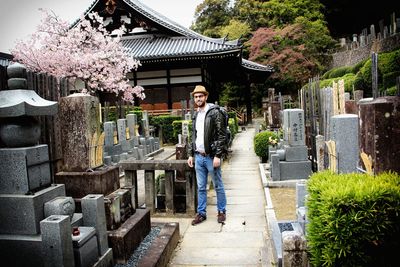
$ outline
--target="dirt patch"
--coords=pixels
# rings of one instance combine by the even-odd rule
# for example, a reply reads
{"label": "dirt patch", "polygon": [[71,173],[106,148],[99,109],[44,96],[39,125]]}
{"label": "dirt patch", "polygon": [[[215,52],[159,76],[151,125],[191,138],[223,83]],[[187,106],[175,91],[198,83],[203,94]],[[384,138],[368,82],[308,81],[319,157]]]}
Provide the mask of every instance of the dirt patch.
{"label": "dirt patch", "polygon": [[269,188],[270,193],[272,202],[277,220],[296,220],[296,188]]}

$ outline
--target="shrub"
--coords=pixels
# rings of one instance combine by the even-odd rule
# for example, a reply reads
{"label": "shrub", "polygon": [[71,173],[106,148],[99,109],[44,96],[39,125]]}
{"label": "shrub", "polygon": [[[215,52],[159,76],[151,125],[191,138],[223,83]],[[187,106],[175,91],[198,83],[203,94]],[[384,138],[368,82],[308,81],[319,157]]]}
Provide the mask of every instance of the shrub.
{"label": "shrub", "polygon": [[393,96],[397,95],[397,87],[395,86],[391,87],[386,89],[386,95],[389,96]]}
{"label": "shrub", "polygon": [[173,135],[173,124],[172,126],[173,121],[180,120],[181,118],[180,116],[164,115],[162,116],[156,116],[150,117],[150,125],[151,125],[155,126],[156,130],[156,132],[158,132],[160,127],[162,127],[162,132],[163,136],[159,138],[163,138],[163,142],[168,143],[175,144],[176,142]]}
{"label": "shrub", "polygon": [[377,176],[356,173],[339,175],[326,171],[313,174],[308,182],[308,198],[306,204],[308,211],[307,237],[310,255],[310,262],[315,266],[393,266],[397,265],[397,256],[400,246],[400,176],[395,173],[383,173]]}
{"label": "shrub", "polygon": [[[174,140],[178,141],[178,135],[182,133],[182,122],[185,120],[176,120],[172,122],[173,130],[173,136]],[[192,120],[188,121],[189,125],[189,139],[190,141],[190,136],[192,136]]]}
{"label": "shrub", "polygon": [[383,74],[385,74],[393,72],[400,71],[400,49],[397,50],[385,53],[380,53],[378,56],[378,64],[379,68]]}
{"label": "shrub", "polygon": [[394,71],[396,72],[391,72],[383,75],[383,85],[385,89],[392,87],[396,85],[396,78],[400,76],[400,71]]}
{"label": "shrub", "polygon": [[231,138],[233,139],[238,132],[238,127],[239,129],[237,121],[235,118],[229,118],[228,122],[228,126],[232,136]]}
{"label": "shrub", "polygon": [[352,67],[345,66],[343,67],[336,68],[331,70],[328,78],[336,78],[341,77],[348,73],[352,73]]}
{"label": "shrub", "polygon": [[272,131],[264,131],[255,135],[253,142],[254,142],[254,150],[257,156],[261,157],[262,158],[268,159],[269,145],[273,145],[275,144],[271,141],[273,140],[277,140],[275,141],[279,141],[278,134]]}
{"label": "shrub", "polygon": [[364,61],[361,61],[353,66],[351,71],[353,74],[357,74],[358,72],[364,64],[365,64],[366,60],[362,60]]}

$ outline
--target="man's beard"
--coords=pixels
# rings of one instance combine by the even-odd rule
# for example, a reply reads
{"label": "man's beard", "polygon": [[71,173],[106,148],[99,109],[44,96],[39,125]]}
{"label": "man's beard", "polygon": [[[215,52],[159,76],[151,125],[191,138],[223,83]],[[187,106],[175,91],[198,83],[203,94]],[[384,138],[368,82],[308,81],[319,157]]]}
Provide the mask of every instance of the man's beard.
{"label": "man's beard", "polygon": [[205,106],[206,102],[207,101],[199,101],[195,104],[199,107],[202,108]]}

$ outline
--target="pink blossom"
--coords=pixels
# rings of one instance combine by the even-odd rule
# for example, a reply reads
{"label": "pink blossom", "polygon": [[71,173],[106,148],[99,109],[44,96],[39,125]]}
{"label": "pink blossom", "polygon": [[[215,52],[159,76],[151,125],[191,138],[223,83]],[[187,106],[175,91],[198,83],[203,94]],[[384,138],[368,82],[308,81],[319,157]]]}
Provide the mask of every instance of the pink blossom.
{"label": "pink blossom", "polygon": [[89,19],[82,17],[77,25],[70,29],[68,22],[61,20],[56,14],[43,10],[45,15],[35,33],[31,34],[30,38],[24,41],[18,41],[12,52],[15,60],[23,64],[29,69],[33,71],[48,73],[60,78],[64,77],[69,78],[82,80],[86,86],[85,90],[92,93],[99,90],[102,91],[112,92],[118,95],[122,92],[124,100],[133,102],[134,96],[144,99],[143,87],[138,86],[132,87],[126,77],[129,72],[136,70],[141,65],[139,61],[128,56],[124,48],[120,42],[120,37],[124,29],[120,29],[117,33],[117,37],[112,37],[105,28],[103,22],[103,18],[96,13],[87,14]]}

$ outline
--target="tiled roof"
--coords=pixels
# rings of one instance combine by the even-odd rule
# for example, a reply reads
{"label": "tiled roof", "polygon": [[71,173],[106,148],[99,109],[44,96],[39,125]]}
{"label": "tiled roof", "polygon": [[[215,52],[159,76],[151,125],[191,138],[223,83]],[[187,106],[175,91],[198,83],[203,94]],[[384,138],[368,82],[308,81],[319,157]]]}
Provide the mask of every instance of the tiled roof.
{"label": "tiled roof", "polygon": [[131,36],[122,39],[122,43],[125,48],[127,48],[127,52],[133,57],[140,60],[188,56],[201,56],[225,53],[236,53],[240,52],[240,47],[233,45],[229,45],[221,43],[212,42],[204,39],[188,37],[175,37],[165,36],[143,35],[141,36]]}
{"label": "tiled roof", "polygon": [[264,65],[250,61],[251,60],[242,59],[242,65],[243,67],[251,70],[262,71],[272,72],[274,71],[272,66],[268,65]]}
{"label": "tiled roof", "polygon": [[12,59],[12,55],[0,52],[0,66],[7,66],[11,64]]}
{"label": "tiled roof", "polygon": [[[240,53],[241,47],[238,40],[228,41],[224,38],[210,38],[195,32],[173,21],[137,0],[121,0],[146,18],[182,36],[144,35],[135,35],[122,38],[123,45],[127,48],[128,53],[133,57],[140,60],[154,60],[181,57],[206,56],[221,55],[231,53]],[[242,59],[242,65],[244,68],[256,71],[265,71],[272,72],[273,68],[269,65],[265,66],[248,60]],[[84,12],[89,14],[100,0],[94,0],[90,7]],[[76,25],[77,21],[73,24]]]}

